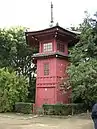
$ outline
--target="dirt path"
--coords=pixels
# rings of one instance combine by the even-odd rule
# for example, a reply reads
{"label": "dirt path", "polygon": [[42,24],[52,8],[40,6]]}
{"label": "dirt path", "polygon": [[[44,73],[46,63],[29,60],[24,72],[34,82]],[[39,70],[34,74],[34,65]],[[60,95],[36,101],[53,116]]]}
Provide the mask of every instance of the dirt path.
{"label": "dirt path", "polygon": [[26,116],[27,115],[23,116],[14,114],[0,114],[0,129],[93,129],[93,124],[91,119],[80,118],[78,117],[74,117],[66,119],[60,118],[55,118],[43,117],[39,117],[30,115]]}

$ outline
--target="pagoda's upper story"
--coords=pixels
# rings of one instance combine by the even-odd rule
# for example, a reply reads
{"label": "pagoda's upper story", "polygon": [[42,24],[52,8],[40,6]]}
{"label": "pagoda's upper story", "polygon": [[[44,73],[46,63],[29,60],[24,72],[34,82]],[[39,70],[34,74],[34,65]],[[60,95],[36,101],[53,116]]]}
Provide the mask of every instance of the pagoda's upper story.
{"label": "pagoda's upper story", "polygon": [[53,56],[57,54],[57,55],[64,56],[68,56],[68,47],[73,45],[73,44],[77,42],[77,37],[76,39],[77,34],[62,28],[63,27],[58,26],[54,26],[54,27],[38,31],[27,32],[25,33],[26,35],[26,40],[29,45],[33,48],[36,48],[34,47],[38,48],[38,53],[34,55],[34,56],[38,58],[43,57],[48,55]]}

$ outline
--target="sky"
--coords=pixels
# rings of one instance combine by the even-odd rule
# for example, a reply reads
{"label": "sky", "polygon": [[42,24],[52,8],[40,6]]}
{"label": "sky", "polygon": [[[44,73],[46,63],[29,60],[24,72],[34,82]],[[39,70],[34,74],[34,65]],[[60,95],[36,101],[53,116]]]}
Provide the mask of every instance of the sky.
{"label": "sky", "polygon": [[[31,28],[31,30],[39,30],[44,29],[49,27],[50,23],[50,6],[51,0],[0,0],[0,28],[6,27],[17,26],[23,26],[29,28]],[[54,7],[53,11],[54,23],[55,26],[57,22],[58,22],[61,27],[66,28],[70,27],[71,26],[76,26],[82,22],[84,17],[85,17],[84,12],[85,11],[87,10],[91,15],[95,13],[97,10],[97,0],[52,0],[53,5]]]}

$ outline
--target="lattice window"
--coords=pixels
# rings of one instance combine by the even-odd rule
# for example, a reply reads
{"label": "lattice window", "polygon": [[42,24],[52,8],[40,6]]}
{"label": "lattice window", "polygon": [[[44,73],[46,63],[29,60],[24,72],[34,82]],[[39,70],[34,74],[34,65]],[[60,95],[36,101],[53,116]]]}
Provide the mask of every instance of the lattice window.
{"label": "lattice window", "polygon": [[52,51],[52,43],[45,43],[43,46],[43,51],[45,52]]}
{"label": "lattice window", "polygon": [[49,75],[49,63],[45,63],[44,66],[44,75]]}
{"label": "lattice window", "polygon": [[57,43],[57,50],[61,51],[59,52],[64,52],[64,44],[61,43]]}

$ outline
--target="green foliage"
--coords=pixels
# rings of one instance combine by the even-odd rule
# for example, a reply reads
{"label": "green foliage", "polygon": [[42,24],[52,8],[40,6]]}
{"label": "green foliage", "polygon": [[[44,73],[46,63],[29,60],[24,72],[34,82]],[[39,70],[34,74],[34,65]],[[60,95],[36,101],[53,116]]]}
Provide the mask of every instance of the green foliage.
{"label": "green foliage", "polygon": [[45,104],[43,105],[44,113],[44,114],[51,115],[71,115],[72,114],[72,110],[74,114],[79,113],[81,113],[85,111],[84,105],[82,104],[59,104],[51,105]]}
{"label": "green foliage", "polygon": [[33,78],[31,77],[29,84],[28,91],[29,91],[28,95],[27,99],[28,97],[27,102],[29,102],[35,103],[35,94],[36,82],[36,78],[34,76]]}
{"label": "green foliage", "polygon": [[72,87],[73,93],[72,91],[73,101],[76,102],[81,102],[86,104],[88,109],[91,106],[92,102],[97,101],[97,22],[89,17],[88,13],[87,16],[84,20],[84,21],[80,26],[81,34],[79,38],[79,42],[72,48],[71,48],[70,52],[71,60],[71,65],[68,70],[68,72],[70,76],[70,83]]}
{"label": "green foliage", "polygon": [[31,47],[29,47],[26,43],[24,32],[25,28],[21,27],[17,27],[19,28],[15,28],[7,29],[9,30],[4,29],[0,31],[0,45],[1,43],[0,48],[0,67],[12,67],[16,72],[17,70],[17,74],[21,74],[25,75],[29,74],[29,71],[31,71],[31,63],[32,59],[31,61],[32,52]]}
{"label": "green foliage", "polygon": [[13,27],[15,28],[5,29],[0,29],[0,68],[8,68],[17,72],[15,73],[20,76],[21,75],[27,76],[26,77],[29,81],[29,95],[28,97],[29,101],[34,100],[35,92],[35,83],[32,82],[35,82],[35,78],[33,76],[32,78],[32,73],[35,73],[36,69],[36,67],[34,64],[32,68],[31,66],[32,62],[32,54],[36,52],[38,50],[35,50],[30,47],[26,43],[25,32],[24,34],[25,28],[23,27]]}
{"label": "green foliage", "polygon": [[19,113],[30,114],[32,113],[33,109],[33,104],[32,103],[18,102],[16,103],[15,104],[15,111]]}
{"label": "green foliage", "polygon": [[21,75],[22,76],[17,76],[15,72],[11,71],[10,71],[6,68],[7,69],[3,68],[1,69],[0,70],[0,112],[5,112],[14,110],[13,109],[13,105],[14,107],[15,102],[20,101],[25,101],[27,97],[28,93],[28,84],[26,78]]}
{"label": "green foliage", "polygon": [[97,61],[95,60],[90,60],[90,61],[83,63],[81,63],[77,66],[71,65],[69,70],[68,71],[68,72],[70,76],[70,82],[72,86],[73,90],[72,93],[73,91],[73,101],[75,101],[80,98],[82,99],[80,100],[86,104],[90,105],[90,102],[94,102],[92,101],[97,100],[97,93],[96,95],[97,91]]}

